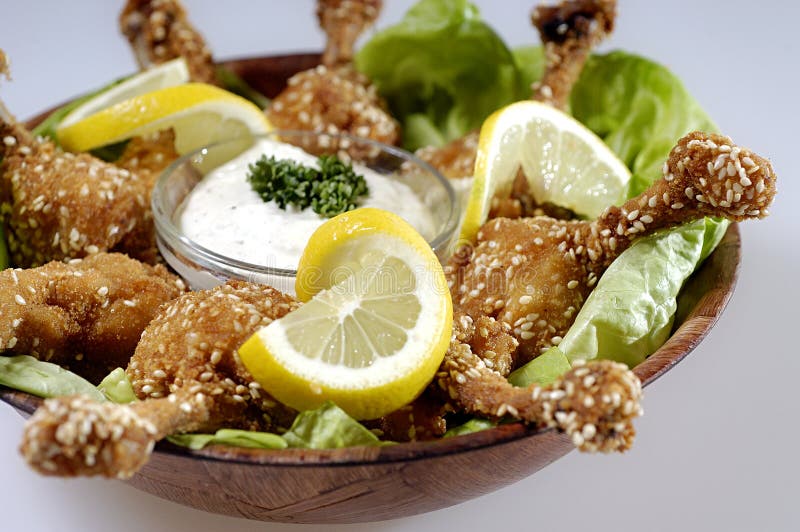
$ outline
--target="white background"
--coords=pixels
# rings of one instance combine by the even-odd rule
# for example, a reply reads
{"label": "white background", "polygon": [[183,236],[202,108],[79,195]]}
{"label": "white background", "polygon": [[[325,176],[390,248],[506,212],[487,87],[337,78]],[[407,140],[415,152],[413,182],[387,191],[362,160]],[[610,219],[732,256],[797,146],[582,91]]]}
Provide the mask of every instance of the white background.
{"label": "white background", "polygon": [[[720,323],[694,353],[646,391],[645,416],[637,425],[638,437],[633,450],[619,457],[571,454],[528,479],[484,497],[434,513],[379,524],[332,526],[328,530],[426,531],[451,530],[775,530],[800,530],[799,503],[800,365],[798,309],[799,171],[797,87],[800,83],[797,36],[798,4],[787,0],[742,1],[672,0],[659,2],[622,0],[617,33],[603,48],[633,50],[664,63],[677,74],[727,135],[771,159],[779,177],[779,194],[768,220],[743,225],[743,261],[738,288]],[[14,82],[1,84],[0,97],[21,118],[135,70],[133,59],[115,24],[123,0],[2,2],[0,6],[0,44],[12,60]],[[12,409],[0,404],[0,527],[4,530],[45,531],[199,531],[314,530],[311,526],[258,523],[208,514],[163,501],[115,481],[45,479],[29,471],[16,452],[23,422]],[[202,30],[218,58],[321,49],[322,37],[315,24],[312,1],[185,0],[195,25]],[[490,24],[512,45],[535,43],[538,37],[528,23],[531,0],[477,0]],[[380,26],[398,20],[411,0],[387,0]]]}

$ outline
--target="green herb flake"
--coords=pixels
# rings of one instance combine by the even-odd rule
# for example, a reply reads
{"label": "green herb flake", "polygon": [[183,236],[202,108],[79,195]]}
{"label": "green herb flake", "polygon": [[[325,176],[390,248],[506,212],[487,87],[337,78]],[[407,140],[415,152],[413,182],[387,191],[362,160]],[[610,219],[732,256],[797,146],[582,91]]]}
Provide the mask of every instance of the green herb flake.
{"label": "green herb flake", "polygon": [[319,156],[318,161],[319,169],[303,165],[293,161],[264,155],[256,161],[249,165],[247,179],[253,189],[265,201],[273,201],[282,209],[292,206],[301,210],[311,207],[314,212],[328,218],[355,209],[359,198],[368,194],[368,189],[364,177],[353,170],[352,165],[345,163],[335,156]]}

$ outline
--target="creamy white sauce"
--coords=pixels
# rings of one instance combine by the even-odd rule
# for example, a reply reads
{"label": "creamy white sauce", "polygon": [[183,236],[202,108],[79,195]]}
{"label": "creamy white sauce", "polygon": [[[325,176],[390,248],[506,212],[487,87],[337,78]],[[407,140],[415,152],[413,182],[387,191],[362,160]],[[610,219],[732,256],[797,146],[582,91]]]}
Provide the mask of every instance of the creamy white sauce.
{"label": "creamy white sauce", "polygon": [[[247,181],[247,166],[264,155],[293,160],[308,166],[317,167],[317,158],[294,146],[267,139],[260,139],[257,144],[229,162],[209,172],[185,199],[175,215],[176,225],[187,237],[203,247],[225,256],[258,265],[289,269],[294,269],[311,234],[327,220],[309,208],[301,211],[288,205],[285,211],[272,201],[264,202]],[[407,185],[360,165],[354,165],[354,170],[365,177],[369,193],[359,201],[358,207],[374,207],[393,212],[406,220],[428,240],[433,238],[436,225],[431,211]]]}

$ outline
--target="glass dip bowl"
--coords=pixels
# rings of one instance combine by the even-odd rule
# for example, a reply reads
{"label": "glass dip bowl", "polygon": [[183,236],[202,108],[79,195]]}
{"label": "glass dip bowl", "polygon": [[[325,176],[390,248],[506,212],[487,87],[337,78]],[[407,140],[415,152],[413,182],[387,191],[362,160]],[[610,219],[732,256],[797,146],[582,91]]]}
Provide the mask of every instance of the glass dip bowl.
{"label": "glass dip bowl", "polygon": [[[165,170],[156,182],[151,199],[159,249],[169,265],[184,278],[192,289],[207,289],[231,279],[236,279],[267,284],[287,293],[294,294],[296,270],[274,266],[274,261],[266,260],[262,263],[254,263],[232,257],[220,250],[202,245],[185,234],[178,220],[184,201],[208,174],[253,147],[262,139],[275,140],[304,148],[325,146],[330,148],[313,150],[315,155],[334,154],[343,160],[351,159],[357,173],[360,165],[389,179],[404,184],[430,213],[433,224],[426,238],[441,261],[451,251],[459,215],[454,191],[448,180],[427,164],[404,150],[366,139],[343,134],[333,134],[304,131],[277,131],[262,136],[232,139],[201,148],[179,158]],[[264,231],[279,233],[292,221],[288,219],[278,227],[265,227]]]}

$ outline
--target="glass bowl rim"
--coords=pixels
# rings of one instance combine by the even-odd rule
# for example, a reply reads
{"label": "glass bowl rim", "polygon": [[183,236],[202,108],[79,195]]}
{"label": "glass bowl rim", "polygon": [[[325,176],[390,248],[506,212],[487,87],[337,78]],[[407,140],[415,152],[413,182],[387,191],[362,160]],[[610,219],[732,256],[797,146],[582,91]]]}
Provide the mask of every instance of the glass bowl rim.
{"label": "glass bowl rim", "polygon": [[[164,169],[157,178],[151,194],[151,206],[157,238],[170,247],[178,243],[182,246],[181,251],[188,254],[190,259],[209,269],[218,270],[221,266],[227,270],[238,270],[253,274],[283,277],[296,277],[297,270],[261,265],[233,258],[214,251],[192,240],[179,230],[171,216],[167,215],[163,199],[166,195],[169,178],[179,167],[197,157],[206,155],[207,150],[248,137],[234,137],[209,144],[191,151],[181,156]],[[409,151],[373,140],[345,133],[332,133],[316,131],[276,129],[267,133],[249,136],[253,141],[284,136],[318,136],[323,135],[373,146],[393,156],[413,163],[431,175],[444,189],[447,196],[448,213],[442,229],[428,243],[434,251],[451,241],[459,220],[455,191],[449,180],[432,166]]]}

